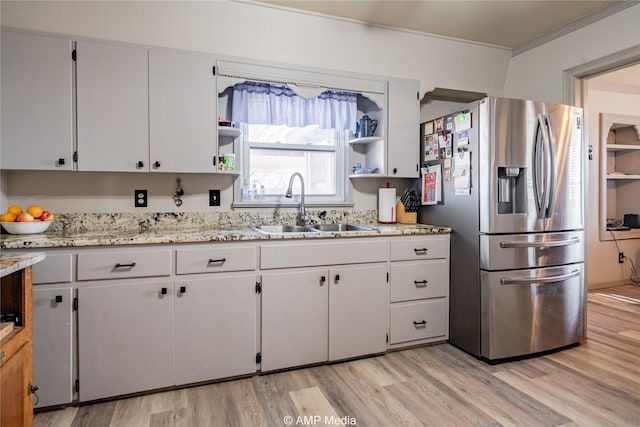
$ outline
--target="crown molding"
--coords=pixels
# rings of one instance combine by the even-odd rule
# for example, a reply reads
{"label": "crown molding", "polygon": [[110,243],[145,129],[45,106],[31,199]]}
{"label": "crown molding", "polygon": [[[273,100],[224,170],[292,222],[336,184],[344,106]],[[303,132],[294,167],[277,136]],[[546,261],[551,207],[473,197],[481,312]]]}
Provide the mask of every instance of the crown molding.
{"label": "crown molding", "polygon": [[613,3],[606,7],[595,11],[576,20],[555,29],[521,45],[517,46],[512,49],[512,57],[516,56],[534,48],[570,33],[612,15],[634,6],[640,4],[640,1],[630,0],[621,0]]}

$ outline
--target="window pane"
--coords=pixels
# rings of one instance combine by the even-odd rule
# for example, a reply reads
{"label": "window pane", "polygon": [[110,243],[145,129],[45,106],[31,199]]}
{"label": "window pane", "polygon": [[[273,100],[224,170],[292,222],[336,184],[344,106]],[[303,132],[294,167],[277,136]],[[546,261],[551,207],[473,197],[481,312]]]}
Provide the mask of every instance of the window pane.
{"label": "window pane", "polygon": [[313,125],[302,127],[289,127],[285,125],[248,124],[248,129],[247,140],[253,142],[314,145],[331,146],[336,146],[335,129],[322,129],[317,125]]}
{"label": "window pane", "polygon": [[[311,152],[279,149],[275,150],[251,148],[250,153],[250,164],[251,172],[250,176],[251,186],[255,181],[257,188],[264,186],[266,196],[283,196],[288,186],[291,175],[296,172],[301,173],[305,181],[305,195],[333,195],[337,194],[336,183],[336,152]],[[300,190],[299,180],[297,178],[294,182],[294,194],[299,194]]]}

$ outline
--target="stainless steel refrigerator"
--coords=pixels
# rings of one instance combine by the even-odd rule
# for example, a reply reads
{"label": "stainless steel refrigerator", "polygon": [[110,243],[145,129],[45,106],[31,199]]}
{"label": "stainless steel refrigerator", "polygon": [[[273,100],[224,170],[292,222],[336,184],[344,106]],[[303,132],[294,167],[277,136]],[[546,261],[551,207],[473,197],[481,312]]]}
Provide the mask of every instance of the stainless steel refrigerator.
{"label": "stainless steel refrigerator", "polygon": [[[492,361],[544,352],[577,343],[585,333],[584,229],[585,153],[582,137],[583,122],[582,109],[570,106],[533,101],[489,97],[465,106],[461,112],[445,116],[439,124],[453,142],[448,154],[443,148],[439,154],[450,155],[450,162],[440,156],[426,164],[440,164],[442,171],[442,196],[440,203],[421,207],[419,222],[451,226],[450,343],[480,358]],[[470,163],[466,170],[460,168],[465,156]],[[464,173],[470,178],[468,187],[460,177]],[[424,142],[425,126],[421,127]]]}

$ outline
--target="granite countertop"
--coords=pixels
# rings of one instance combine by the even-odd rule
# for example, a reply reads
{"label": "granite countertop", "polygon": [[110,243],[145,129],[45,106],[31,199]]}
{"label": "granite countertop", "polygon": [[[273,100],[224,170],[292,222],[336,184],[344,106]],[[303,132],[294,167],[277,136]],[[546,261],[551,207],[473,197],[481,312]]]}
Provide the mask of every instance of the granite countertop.
{"label": "granite countertop", "polygon": [[420,224],[396,224],[390,225],[372,224],[373,230],[369,231],[289,233],[277,234],[267,234],[247,227],[223,229],[203,228],[181,228],[138,232],[130,231],[89,231],[72,233],[66,232],[36,234],[32,235],[0,235],[0,249],[9,249],[72,247],[101,246],[184,243],[271,240],[284,240],[342,238],[361,237],[390,236],[444,234],[451,233],[451,228]]}
{"label": "granite countertop", "polygon": [[45,253],[31,253],[27,254],[0,254],[0,277],[3,277],[20,270],[24,269],[45,259]]}

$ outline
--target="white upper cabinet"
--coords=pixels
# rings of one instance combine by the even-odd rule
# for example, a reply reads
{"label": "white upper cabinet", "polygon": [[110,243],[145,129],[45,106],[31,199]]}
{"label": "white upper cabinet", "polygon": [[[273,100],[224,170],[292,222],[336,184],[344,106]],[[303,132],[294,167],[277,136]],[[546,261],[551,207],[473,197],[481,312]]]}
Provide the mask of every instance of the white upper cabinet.
{"label": "white upper cabinet", "polygon": [[1,104],[1,169],[73,170],[73,135],[72,42],[67,39],[3,31],[1,39],[1,85],[2,89]]}
{"label": "white upper cabinet", "polygon": [[217,107],[216,81],[213,72],[216,58],[206,55],[156,49],[150,49],[149,54],[149,118],[150,140],[149,150],[150,170],[161,172],[216,172],[215,156],[217,117],[216,111]]}
{"label": "white upper cabinet", "polygon": [[78,171],[101,171],[144,172],[149,171],[149,127],[148,52],[147,48],[77,41],[77,131]]}
{"label": "white upper cabinet", "polygon": [[399,79],[390,79],[388,90],[388,126],[387,159],[388,177],[415,178],[419,177],[419,151],[420,147],[419,120],[420,110],[418,97],[419,89],[419,82],[415,80]]}

